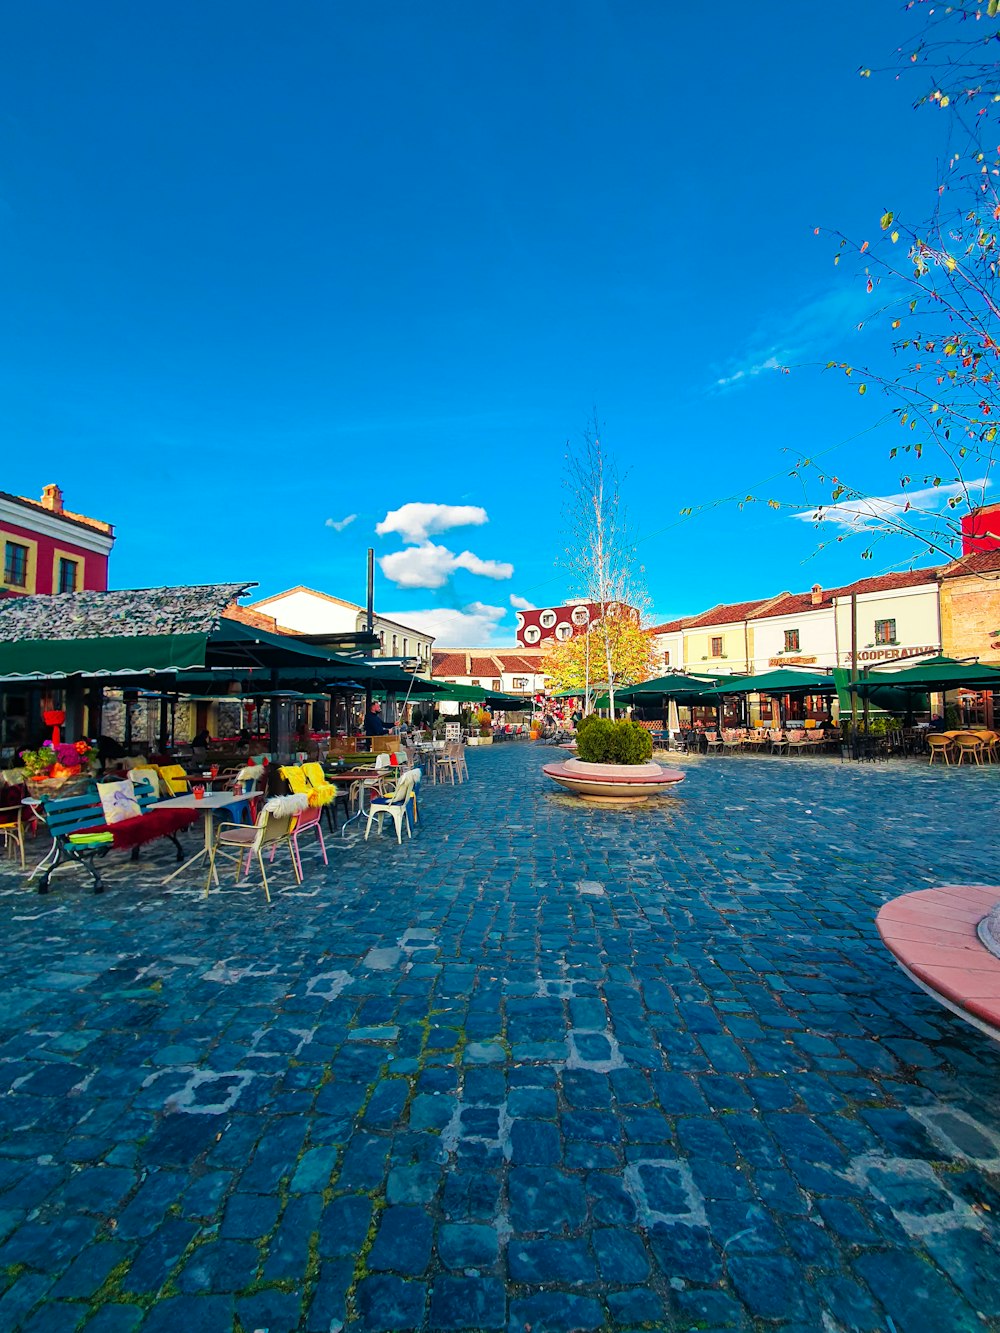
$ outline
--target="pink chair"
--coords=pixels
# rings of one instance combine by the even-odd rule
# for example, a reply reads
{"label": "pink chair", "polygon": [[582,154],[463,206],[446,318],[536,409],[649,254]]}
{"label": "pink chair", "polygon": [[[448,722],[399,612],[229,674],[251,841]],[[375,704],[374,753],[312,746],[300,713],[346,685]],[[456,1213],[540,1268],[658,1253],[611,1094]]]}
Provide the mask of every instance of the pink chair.
{"label": "pink chair", "polygon": [[328,866],[328,859],[320,821],[322,814],[323,807],[319,805],[309,807],[294,820],[290,836],[291,851],[298,868],[300,882],[302,875],[301,859],[298,841],[299,835],[310,830],[314,830],[318,839],[324,864]]}

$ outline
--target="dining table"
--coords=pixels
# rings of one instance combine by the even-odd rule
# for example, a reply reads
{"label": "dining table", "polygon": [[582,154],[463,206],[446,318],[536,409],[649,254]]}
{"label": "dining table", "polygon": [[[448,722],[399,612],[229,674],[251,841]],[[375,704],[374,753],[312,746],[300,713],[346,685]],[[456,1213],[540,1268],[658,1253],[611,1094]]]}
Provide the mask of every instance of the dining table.
{"label": "dining table", "polygon": [[[195,809],[203,818],[204,846],[163,880],[161,884],[167,884],[204,857],[208,857],[211,851],[215,815],[221,811],[233,811],[237,822],[244,822],[243,815],[250,816],[250,795],[224,792],[207,792],[200,798],[190,794],[168,798],[157,803],[156,809]],[[214,872],[214,883],[218,886],[218,875]]]}

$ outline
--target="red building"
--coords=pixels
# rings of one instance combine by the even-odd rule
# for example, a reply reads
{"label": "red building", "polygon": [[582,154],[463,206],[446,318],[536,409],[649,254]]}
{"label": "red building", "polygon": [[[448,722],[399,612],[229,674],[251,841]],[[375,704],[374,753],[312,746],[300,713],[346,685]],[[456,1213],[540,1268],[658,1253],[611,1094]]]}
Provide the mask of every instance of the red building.
{"label": "red building", "polygon": [[[550,641],[564,641],[576,635],[583,634],[601,618],[600,604],[579,600],[562,606],[518,611],[516,617],[516,641],[519,646],[533,647]],[[614,603],[607,608],[613,614],[619,612],[633,616],[638,621],[639,615],[635,608]]]}
{"label": "red building", "polygon": [[87,590],[106,590],[108,585],[108,560],[115,540],[112,524],[64,509],[61,489],[56,484],[45,485],[39,502],[0,491],[0,595],[46,594]]}
{"label": "red building", "polygon": [[977,552],[1000,549],[1000,504],[995,503],[977,508],[963,516],[961,524],[962,534],[962,551],[963,557]]}

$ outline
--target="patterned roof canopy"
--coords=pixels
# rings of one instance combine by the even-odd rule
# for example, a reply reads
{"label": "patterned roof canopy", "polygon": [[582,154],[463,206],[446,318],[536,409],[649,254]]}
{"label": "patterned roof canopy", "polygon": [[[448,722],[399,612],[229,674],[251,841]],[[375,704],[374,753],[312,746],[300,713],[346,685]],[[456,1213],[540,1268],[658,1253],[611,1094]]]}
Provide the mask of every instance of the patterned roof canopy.
{"label": "patterned roof canopy", "polygon": [[183,634],[208,634],[217,628],[227,608],[256,584],[222,584],[101,591],[0,598],[0,642],[17,642],[25,640],[55,640]]}

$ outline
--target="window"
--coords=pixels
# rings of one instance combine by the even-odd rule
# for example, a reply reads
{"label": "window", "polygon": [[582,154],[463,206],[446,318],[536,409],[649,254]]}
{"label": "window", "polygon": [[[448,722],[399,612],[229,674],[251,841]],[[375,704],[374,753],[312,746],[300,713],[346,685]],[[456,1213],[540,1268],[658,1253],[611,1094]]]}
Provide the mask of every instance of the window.
{"label": "window", "polygon": [[528,688],[528,679],[525,677],[513,677],[513,686],[512,686],[515,691],[526,691]]}
{"label": "window", "polygon": [[711,640],[711,656],[714,657],[723,657],[723,637],[713,637]]}
{"label": "window", "polygon": [[530,626],[525,628],[523,635],[525,642],[530,645],[539,642],[541,635],[538,626]]}
{"label": "window", "polygon": [[565,641],[572,637],[573,633],[573,627],[568,623],[563,622],[556,626],[555,632],[557,640]]}
{"label": "window", "polygon": [[58,593],[71,593],[77,591],[77,573],[78,565],[76,561],[60,557],[58,572]]}
{"label": "window", "polygon": [[402,640],[402,653],[403,657],[408,656],[408,639],[404,636]]}
{"label": "window", "polygon": [[555,611],[550,609],[546,609],[541,614],[539,618],[539,622],[542,627],[547,629],[551,628],[555,625],[557,617]]}
{"label": "window", "polygon": [[395,658],[398,654],[398,642],[397,635],[393,633],[391,641],[391,656]]}
{"label": "window", "polygon": [[501,690],[501,681],[498,679],[494,679],[492,682],[492,687],[493,691],[499,693]]}
{"label": "window", "polygon": [[663,659],[663,663],[664,667],[670,667],[670,654],[669,650],[665,650],[662,655]]}
{"label": "window", "polygon": [[784,652],[798,652],[800,649],[800,633],[798,629],[790,629],[784,631]]}
{"label": "window", "polygon": [[875,641],[877,645],[895,645],[897,641],[895,619],[875,620]]}
{"label": "window", "polygon": [[7,542],[5,549],[4,572],[4,582],[9,585],[24,588],[27,584],[28,558],[29,552],[27,547],[13,542]]}
{"label": "window", "polygon": [[480,679],[472,679],[470,684],[474,687],[480,687]]}

